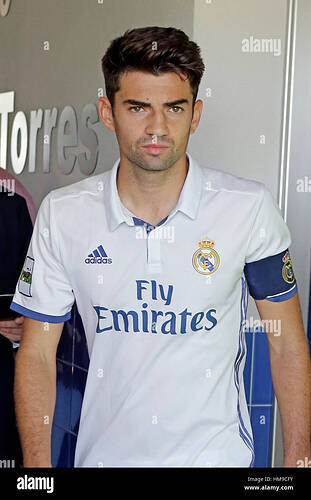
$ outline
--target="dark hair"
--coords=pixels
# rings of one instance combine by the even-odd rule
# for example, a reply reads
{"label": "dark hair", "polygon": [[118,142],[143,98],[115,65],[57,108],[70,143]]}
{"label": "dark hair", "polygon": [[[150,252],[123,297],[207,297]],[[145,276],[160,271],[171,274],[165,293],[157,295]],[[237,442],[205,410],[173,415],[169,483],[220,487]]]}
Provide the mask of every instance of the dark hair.
{"label": "dark hair", "polygon": [[193,106],[196,99],[200,82],[205,68],[200,52],[199,46],[194,42],[181,30],[171,27],[164,27],[150,26],[128,30],[121,36],[112,41],[101,61],[105,80],[106,94],[113,109],[114,103],[114,95],[120,88],[120,76],[124,73],[132,70],[149,72],[156,75],[166,72],[174,72],[182,78],[183,73],[189,81],[193,97]]}

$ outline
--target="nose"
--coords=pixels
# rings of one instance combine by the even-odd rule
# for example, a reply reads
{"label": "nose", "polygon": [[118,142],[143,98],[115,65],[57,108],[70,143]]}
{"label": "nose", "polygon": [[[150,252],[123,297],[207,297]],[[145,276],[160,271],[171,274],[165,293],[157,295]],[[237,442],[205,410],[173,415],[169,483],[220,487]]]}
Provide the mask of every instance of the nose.
{"label": "nose", "polygon": [[148,121],[148,123],[146,127],[146,134],[150,135],[159,136],[163,136],[168,135],[169,130],[168,129],[167,123],[167,119],[165,115],[165,111],[159,110],[154,110],[150,115]]}

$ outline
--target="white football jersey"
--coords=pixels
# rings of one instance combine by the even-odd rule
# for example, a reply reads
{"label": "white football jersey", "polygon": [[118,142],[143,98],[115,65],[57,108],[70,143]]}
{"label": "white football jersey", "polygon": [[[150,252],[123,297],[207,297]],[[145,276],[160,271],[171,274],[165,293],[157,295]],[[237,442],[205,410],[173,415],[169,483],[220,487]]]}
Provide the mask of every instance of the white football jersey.
{"label": "white football jersey", "polygon": [[176,208],[155,227],[136,217],[121,204],[116,183],[119,158],[111,170],[50,192],[41,202],[25,263],[10,308],[39,321],[62,322],[70,318],[72,306],[75,300],[84,325],[90,361],[81,414],[75,457],[75,466],[212,466],[252,466],[254,462],[254,445],[243,382],[246,345],[243,332],[249,292],[255,298],[286,300],[298,291],[288,251],[291,242],[290,233],[270,192],[262,183],[242,178],[210,168],[203,168],[187,153],[190,166]]}

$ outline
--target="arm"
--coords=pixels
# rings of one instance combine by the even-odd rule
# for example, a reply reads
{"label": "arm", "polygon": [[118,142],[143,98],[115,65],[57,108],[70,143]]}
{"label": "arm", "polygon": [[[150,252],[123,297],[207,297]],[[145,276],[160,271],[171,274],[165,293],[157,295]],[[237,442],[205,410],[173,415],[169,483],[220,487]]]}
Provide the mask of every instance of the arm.
{"label": "arm", "polygon": [[51,467],[51,431],[56,399],[56,350],[62,331],[64,323],[46,323],[25,317],[22,339],[16,358],[14,392],[18,430],[20,435],[24,461],[24,467]]}
{"label": "arm", "polygon": [[268,300],[256,300],[257,307],[262,320],[266,321],[268,325],[281,325],[280,335],[277,329],[266,327],[269,346],[270,361],[273,384],[278,403],[281,418],[284,448],[284,467],[297,467],[297,460],[305,462],[305,458],[310,459],[311,396],[311,373],[309,349],[303,326],[298,294],[282,302],[272,302]]}

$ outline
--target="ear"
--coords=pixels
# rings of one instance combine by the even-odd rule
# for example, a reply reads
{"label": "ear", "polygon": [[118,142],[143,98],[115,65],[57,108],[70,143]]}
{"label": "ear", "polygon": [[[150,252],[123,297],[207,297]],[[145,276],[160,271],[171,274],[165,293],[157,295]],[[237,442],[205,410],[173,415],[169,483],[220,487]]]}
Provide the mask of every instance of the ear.
{"label": "ear", "polygon": [[115,131],[114,121],[113,117],[112,108],[109,99],[106,97],[101,97],[98,102],[98,107],[101,120],[109,130],[114,131]]}
{"label": "ear", "polygon": [[203,105],[203,101],[200,99],[195,102],[194,107],[193,115],[190,130],[190,134],[193,134],[195,131],[199,123],[201,117]]}

